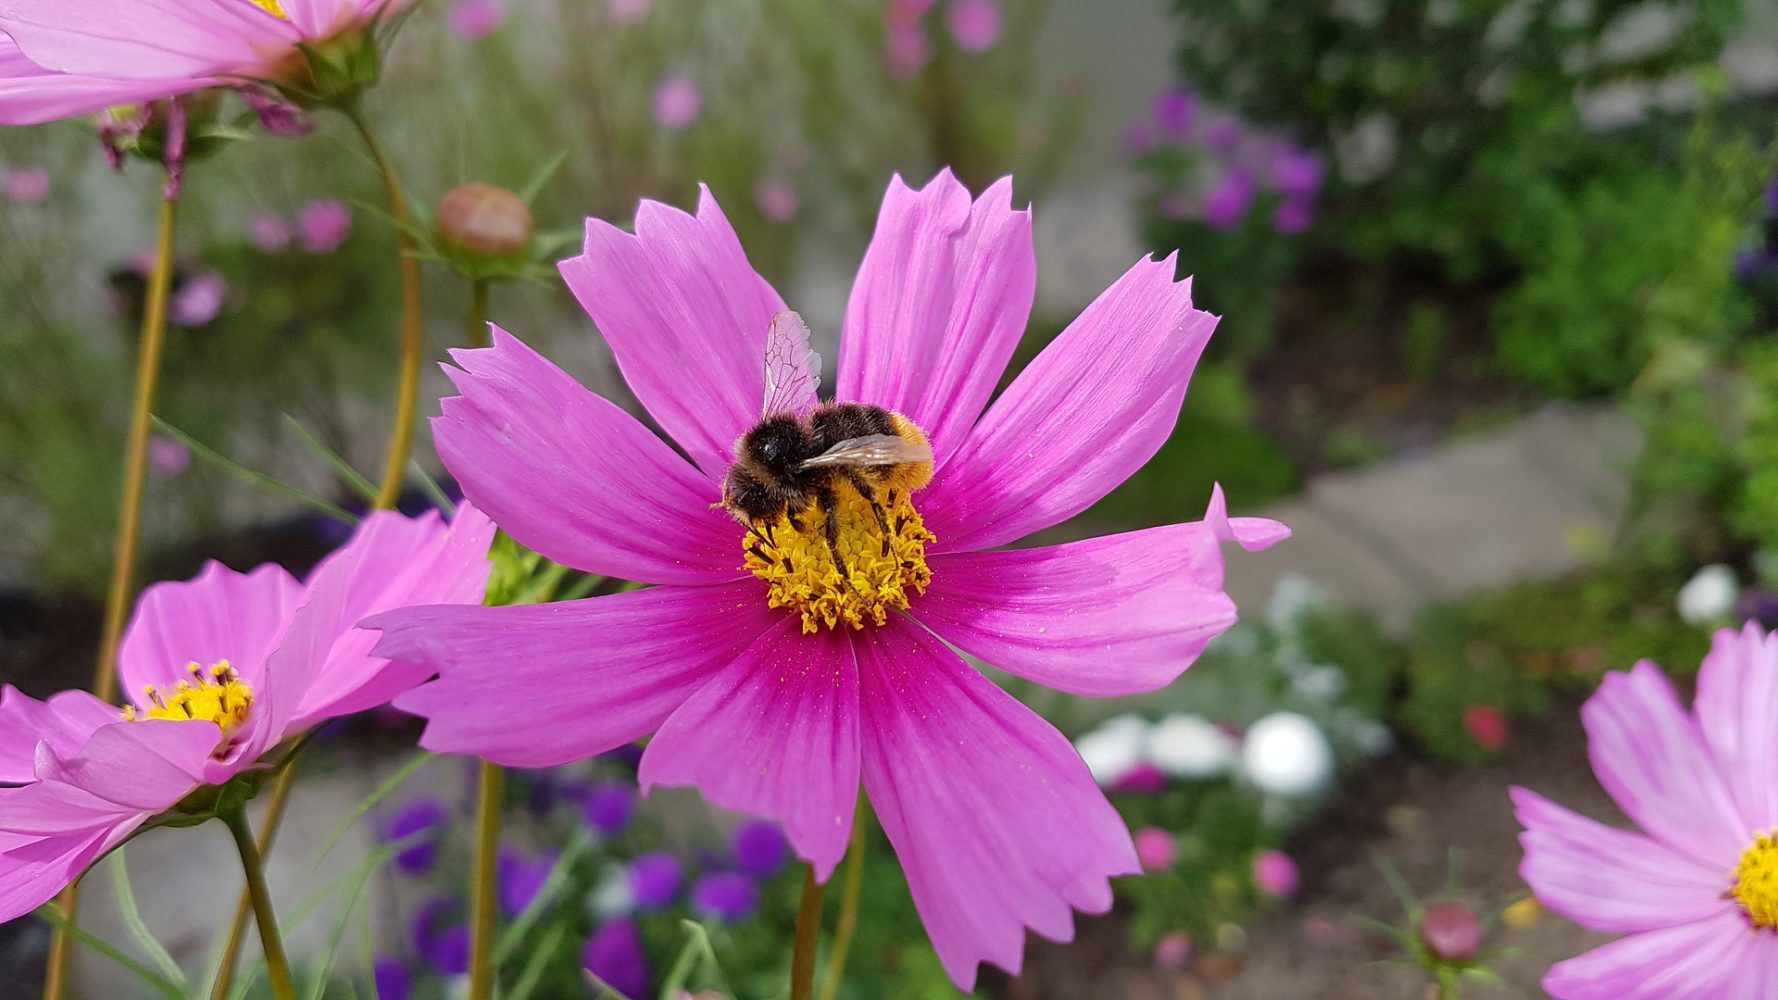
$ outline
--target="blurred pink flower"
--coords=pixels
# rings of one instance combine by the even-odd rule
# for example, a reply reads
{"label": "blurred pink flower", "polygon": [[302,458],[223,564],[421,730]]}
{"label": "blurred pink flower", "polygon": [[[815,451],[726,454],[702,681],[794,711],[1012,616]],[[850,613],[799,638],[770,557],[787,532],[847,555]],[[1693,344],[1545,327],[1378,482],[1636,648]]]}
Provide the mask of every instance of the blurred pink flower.
{"label": "blurred pink flower", "polygon": [[1541,986],[1559,1000],[1655,1000],[1672,996],[1753,998],[1768,996],[1778,962],[1778,693],[1778,638],[1749,623],[1742,631],[1719,630],[1698,672],[1693,711],[1687,711],[1660,670],[1645,660],[1626,673],[1609,673],[1580,710],[1597,781],[1641,832],[1611,827],[1578,815],[1524,788],[1511,788],[1524,856],[1519,873],[1545,907],[1595,932],[1628,935],[1551,967]]}
{"label": "blurred pink flower", "polygon": [[917,24],[890,24],[885,37],[885,57],[890,74],[898,78],[906,78],[914,76],[929,63],[932,57],[931,45],[922,27]]}
{"label": "blurred pink flower", "polygon": [[1509,739],[1509,722],[1504,713],[1497,707],[1489,705],[1472,705],[1464,708],[1461,714],[1461,724],[1470,737],[1481,747],[1491,752],[1498,752],[1505,747]]}
{"label": "blurred pink flower", "polygon": [[148,448],[148,458],[151,468],[157,473],[164,476],[173,476],[183,471],[189,464],[191,455],[188,448],[182,442],[167,436],[158,434],[151,437]]}
{"label": "blurred pink flower", "polygon": [[1225,153],[1231,152],[1241,143],[1246,131],[1241,121],[1233,115],[1219,114],[1211,118],[1204,127],[1203,140],[1206,148],[1216,152]]}
{"label": "blurred pink flower", "polygon": [[1229,231],[1237,228],[1245,217],[1256,193],[1256,186],[1252,172],[1236,166],[1226,172],[1219,183],[1204,196],[1202,210],[1205,224],[1211,228],[1220,231]]}
{"label": "blurred pink flower", "polygon": [[249,224],[250,239],[254,246],[260,250],[268,253],[284,249],[290,244],[292,237],[291,227],[287,221],[278,215],[264,213],[253,216]]}
{"label": "blurred pink flower", "polygon": [[608,12],[614,21],[621,23],[633,23],[641,20],[647,16],[651,6],[651,0],[606,0]]}
{"label": "blurred pink flower", "polygon": [[456,0],[448,10],[447,17],[450,29],[460,38],[473,41],[485,38],[499,27],[503,20],[504,14],[499,0]]}
{"label": "blurred pink flower", "polygon": [[755,185],[754,192],[755,202],[761,213],[768,221],[780,223],[786,222],[795,215],[797,208],[797,195],[795,189],[789,182],[780,180],[764,180]]}
{"label": "blurred pink flower", "polygon": [[1169,970],[1177,970],[1185,968],[1189,963],[1192,955],[1193,943],[1190,935],[1183,931],[1174,931],[1164,934],[1157,940],[1154,951],[1154,961],[1157,967]]}
{"label": "blurred pink flower", "polygon": [[337,199],[327,198],[311,200],[299,210],[297,218],[297,232],[304,249],[317,254],[332,252],[345,242],[350,233],[352,224],[352,211],[344,202]]}
{"label": "blurred pink flower", "polygon": [[1256,855],[1252,863],[1252,875],[1256,886],[1266,895],[1276,898],[1287,898],[1294,895],[1300,884],[1300,874],[1297,865],[1289,856],[1278,850],[1265,850]]}
{"label": "blurred pink flower", "polygon": [[47,169],[40,167],[7,168],[4,175],[4,196],[7,201],[17,204],[25,204],[38,202],[47,198],[50,192],[51,180]]}
{"label": "blurred pink flower", "polygon": [[1156,125],[1171,138],[1183,138],[1189,131],[1195,116],[1197,99],[1194,91],[1181,87],[1174,87],[1161,91],[1154,99],[1153,115]]}
{"label": "blurred pink flower", "polygon": [[1299,147],[1288,141],[1279,141],[1272,144],[1267,165],[1267,171],[1275,188],[1288,199],[1308,201],[1317,194],[1323,181],[1324,168],[1320,157],[1313,151]]}
{"label": "blurred pink flower", "polygon": [[992,47],[998,39],[1001,27],[1001,11],[997,0],[951,0],[946,11],[946,24],[954,41],[961,50],[972,53],[979,53]]}
{"label": "blurred pink flower", "polygon": [[1466,962],[1475,958],[1480,948],[1481,928],[1475,914],[1469,907],[1455,901],[1439,901],[1426,905],[1417,929],[1420,940],[1436,958],[1446,962]]}
{"label": "blurred pink flower", "polygon": [[216,271],[207,270],[183,279],[169,304],[169,315],[174,323],[187,327],[198,327],[210,323],[219,314],[228,293],[228,285]]}
{"label": "blurred pink flower", "polygon": [[1313,207],[1309,203],[1293,199],[1287,199],[1277,205],[1273,212],[1272,225],[1276,232],[1287,235],[1302,232],[1313,222]]}
{"label": "blurred pink flower", "polygon": [[0,787],[0,812],[0,923],[14,919],[48,900],[149,818],[174,806],[198,788],[224,784],[284,739],[327,719],[368,709],[425,678],[423,669],[372,655],[373,635],[354,628],[368,614],[417,603],[480,603],[485,586],[493,526],[467,504],[449,526],[432,513],[415,520],[388,511],[366,517],[348,544],[320,563],[305,585],[272,563],[243,575],[212,561],[192,581],[159,583],[144,590],[122,640],[118,661],[120,687],[136,700],[122,711],[82,690],[66,691],[39,702],[8,686],[0,690]]}
{"label": "blurred pink flower", "polygon": [[1145,827],[1135,832],[1133,838],[1138,859],[1143,869],[1148,872],[1156,872],[1171,869],[1177,860],[1178,854],[1177,843],[1173,835],[1157,827]]}
{"label": "blurred pink flower", "polygon": [[[1033,308],[1036,266],[1029,211],[1013,210],[1011,177],[975,197],[947,170],[919,191],[893,179],[856,278],[841,332],[834,395],[896,411],[931,444],[934,479],[880,523],[861,502],[831,514],[860,553],[850,570],[884,582],[868,598],[833,571],[794,573],[821,564],[819,533],[779,519],[771,554],[711,499],[722,494],[736,441],[769,413],[777,420],[818,403],[793,335],[783,299],[749,264],[738,237],[706,189],[694,215],[645,200],[631,228],[588,219],[583,253],[560,266],[637,398],[676,447],[500,329],[487,349],[454,351],[454,388],[433,424],[437,452],[466,494],[518,542],[574,568],[655,584],[643,590],[538,606],[413,608],[374,617],[379,653],[438,673],[396,704],[427,719],[424,746],[530,768],[581,760],[652,734],[638,770],[642,787],[695,786],[713,804],[781,822],[786,839],[825,881],[845,852],[862,786],[891,843],[943,969],[967,992],[984,960],[1016,971],[1028,929],[1061,940],[1073,931],[1072,911],[1102,912],[1112,905],[1110,878],[1140,870],[1130,833],[1067,738],[960,657],[958,648],[1023,678],[1076,694],[1108,696],[1154,690],[1175,679],[1236,616],[1222,585],[1222,542],[1263,549],[1289,532],[1269,519],[1231,518],[1217,489],[1203,519],[1045,548],[1003,546],[1083,511],[1148,461],[1173,430],[1188,381],[1216,320],[1193,306],[1172,258],[1137,262],[996,394]],[[767,347],[784,360],[768,395]],[[928,557],[908,532],[936,535]]]}
{"label": "blurred pink flower", "polygon": [[692,124],[698,116],[701,103],[701,92],[693,80],[683,75],[673,75],[665,78],[657,84],[652,94],[652,104],[653,116],[658,124],[669,131],[680,131]]}

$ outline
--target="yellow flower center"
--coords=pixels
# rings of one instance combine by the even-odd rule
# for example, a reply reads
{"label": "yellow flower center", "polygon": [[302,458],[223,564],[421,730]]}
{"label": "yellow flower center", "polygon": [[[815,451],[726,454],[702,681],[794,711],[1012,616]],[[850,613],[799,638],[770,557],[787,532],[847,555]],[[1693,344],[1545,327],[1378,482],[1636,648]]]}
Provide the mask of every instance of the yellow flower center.
{"label": "yellow flower center", "polygon": [[248,0],[252,3],[264,10],[284,20],[289,20],[288,16],[281,6],[279,0]]}
{"label": "yellow flower center", "polygon": [[1730,893],[1746,912],[1755,928],[1778,928],[1778,838],[1769,833],[1761,833],[1743,854],[1733,874],[1734,884]]}
{"label": "yellow flower center", "polygon": [[[885,625],[889,608],[908,608],[909,592],[922,593],[932,576],[925,558],[925,544],[935,540],[910,502],[907,489],[888,489],[880,506],[848,485],[840,486],[832,512],[813,504],[797,515],[781,515],[774,521],[754,525],[743,538],[745,567],[767,583],[770,607],[790,607],[800,612],[803,633],[814,633],[823,625],[832,630],[842,622],[861,630],[867,619],[876,625]],[[827,541],[827,517],[837,522],[833,546]],[[841,557],[838,565],[833,557],[836,547]]]}
{"label": "yellow flower center", "polygon": [[213,722],[222,730],[222,741],[218,749],[225,748],[230,738],[246,721],[253,699],[252,687],[243,682],[227,660],[221,660],[206,669],[194,661],[186,667],[193,681],[181,681],[170,691],[159,690],[151,685],[144,687],[145,703],[149,706],[144,713],[131,704],[123,709],[123,719],[130,721],[152,719]]}

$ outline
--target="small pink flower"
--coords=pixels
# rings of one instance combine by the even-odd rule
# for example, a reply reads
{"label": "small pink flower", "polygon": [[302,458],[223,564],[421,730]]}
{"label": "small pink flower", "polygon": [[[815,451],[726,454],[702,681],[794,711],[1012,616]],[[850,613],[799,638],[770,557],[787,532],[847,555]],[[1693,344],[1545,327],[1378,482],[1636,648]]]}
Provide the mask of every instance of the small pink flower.
{"label": "small pink flower", "polygon": [[228,286],[221,276],[213,271],[204,271],[182,280],[169,305],[169,315],[174,323],[187,327],[201,327],[213,321],[220,312],[228,293]]}
{"label": "small pink flower", "polygon": [[292,240],[291,226],[281,217],[275,214],[263,213],[254,216],[250,221],[249,228],[250,239],[255,247],[264,252],[275,252],[286,248]]}
{"label": "small pink flower", "polygon": [[946,11],[946,24],[955,43],[963,52],[976,53],[988,50],[997,42],[1001,28],[1001,11],[997,0],[952,0]]}
{"label": "small pink flower", "polygon": [[1487,705],[1471,705],[1463,709],[1461,715],[1461,726],[1479,746],[1491,752],[1498,752],[1505,747],[1509,739],[1509,721],[1498,707]]}
{"label": "small pink flower", "polygon": [[163,476],[173,476],[183,471],[189,464],[191,455],[188,448],[181,442],[173,438],[157,434],[150,439],[148,447],[148,458],[150,466],[155,472]]}
{"label": "small pink flower", "polygon": [[1190,935],[1182,931],[1174,931],[1162,935],[1157,941],[1154,951],[1154,961],[1157,967],[1168,970],[1177,970],[1185,968],[1190,961],[1193,949],[1193,943]]}
{"label": "small pink flower", "polygon": [[698,116],[701,104],[701,93],[695,82],[685,75],[674,75],[665,78],[657,84],[652,95],[652,107],[655,120],[663,128],[670,131],[682,130],[692,124]]}
{"label": "small pink flower", "polygon": [[1742,630],[1719,630],[1698,672],[1694,710],[1688,713],[1661,672],[1649,661],[1607,676],[1581,709],[1593,770],[1600,783],[1640,832],[1615,828],[1587,819],[1521,787],[1511,789],[1524,855],[1519,873],[1545,907],[1595,932],[1627,936],[1555,965],[1543,979],[1542,988],[1560,1000],[1653,1000],[1670,997],[1754,998],[1769,995],[1778,954],[1778,724],[1778,639],[1751,623]]}
{"label": "small pink flower", "polygon": [[1135,832],[1133,838],[1138,859],[1144,871],[1155,872],[1171,869],[1177,860],[1178,854],[1177,843],[1173,835],[1157,827],[1146,827]]}
{"label": "small pink flower", "polygon": [[[1005,546],[1085,510],[1149,460],[1172,432],[1190,375],[1216,321],[1195,307],[1172,259],[1138,262],[995,394],[1030,317],[1037,275],[1029,211],[1012,209],[1010,177],[976,198],[947,171],[919,191],[893,179],[855,281],[840,336],[834,398],[898,412],[931,446],[931,482],[895,493],[881,522],[860,501],[834,502],[835,533],[873,584],[869,594],[843,581],[813,520],[746,526],[718,507],[738,439],[771,415],[806,412],[818,403],[803,354],[789,352],[795,326],[780,295],[749,265],[738,237],[706,189],[694,215],[645,200],[631,229],[589,219],[583,254],[560,265],[638,400],[676,447],[500,329],[489,349],[453,351],[455,391],[432,424],[437,451],[466,494],[518,542],[580,570],[656,585],[624,593],[540,606],[408,608],[366,622],[385,634],[376,651],[439,674],[396,704],[428,719],[422,745],[530,768],[581,760],[652,734],[639,766],[642,787],[696,786],[711,803],[780,822],[791,847],[825,881],[845,851],[861,786],[883,825],[943,968],[968,991],[983,960],[1017,970],[1027,929],[1061,940],[1072,932],[1072,910],[1104,912],[1113,902],[1109,878],[1140,870],[1132,837],[1069,740],[960,657],[957,648],[1024,678],[1077,694],[1108,696],[1155,690],[1175,679],[1236,616],[1222,585],[1221,542],[1262,549],[1289,534],[1273,520],[1230,517],[1217,490],[1204,519],[1049,547]],[[767,343],[785,380],[767,400]]]}
{"label": "small pink flower", "polygon": [[764,180],[755,185],[754,192],[755,202],[762,215],[769,221],[777,223],[787,222],[795,215],[797,208],[797,195],[794,187],[788,181]]}
{"label": "small pink flower", "polygon": [[651,0],[606,0],[608,12],[612,19],[619,23],[635,23],[646,17],[651,7]]}
{"label": "small pink flower", "polygon": [[351,231],[352,221],[352,210],[343,202],[337,199],[328,198],[312,200],[299,209],[297,220],[297,232],[304,249],[311,253],[321,254],[332,252],[345,242]]}
{"label": "small pink flower", "polygon": [[890,25],[885,36],[885,58],[890,74],[895,77],[904,79],[914,76],[929,63],[932,57],[931,45],[922,27],[917,24]]}
{"label": "small pink flower", "polygon": [[1213,229],[1226,232],[1238,228],[1245,217],[1256,193],[1256,187],[1252,173],[1244,168],[1236,167],[1228,171],[1217,185],[1204,196],[1202,210],[1205,224]]}
{"label": "small pink flower", "polygon": [[1181,87],[1173,87],[1159,93],[1154,99],[1153,114],[1156,125],[1166,134],[1174,138],[1183,138],[1189,131],[1195,116],[1197,101],[1196,94],[1191,90]]}
{"label": "small pink flower", "polygon": [[487,37],[502,24],[504,14],[499,0],[456,0],[447,11],[448,24],[453,33],[464,40],[475,41]]}
{"label": "small pink flower", "polygon": [[1256,855],[1252,863],[1252,876],[1255,884],[1263,893],[1274,898],[1287,898],[1294,895],[1300,884],[1299,868],[1289,856],[1278,850],[1265,850]]}
{"label": "small pink flower", "polygon": [[11,168],[4,172],[4,196],[6,200],[16,204],[26,204],[40,202],[49,196],[51,184],[50,175],[46,169],[40,167]]}
{"label": "small pink flower", "polygon": [[44,903],[147,820],[203,786],[225,784],[281,741],[327,719],[368,709],[425,679],[425,669],[372,655],[373,634],[354,629],[365,615],[413,604],[480,602],[489,570],[485,555],[494,530],[486,517],[466,505],[449,526],[432,514],[412,520],[388,511],[366,517],[349,543],[318,565],[305,586],[271,563],[244,575],[212,562],[194,580],[156,584],[143,591],[119,648],[119,685],[135,700],[122,711],[78,689],[37,701],[8,686],[0,691],[0,787],[0,809],[0,923],[17,917]]}

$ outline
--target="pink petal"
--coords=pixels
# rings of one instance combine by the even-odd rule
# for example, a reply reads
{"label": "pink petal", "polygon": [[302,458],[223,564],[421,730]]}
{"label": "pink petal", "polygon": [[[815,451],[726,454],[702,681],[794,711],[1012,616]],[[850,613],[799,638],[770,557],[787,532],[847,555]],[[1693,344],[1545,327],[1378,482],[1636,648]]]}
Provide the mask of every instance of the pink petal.
{"label": "pink petal", "polygon": [[[0,925],[29,913],[53,898],[71,883],[98,857],[139,825],[140,821],[118,827],[49,838],[15,838],[0,832]],[[0,791],[0,812],[5,809],[7,791]]]}
{"label": "pink petal", "polygon": [[1101,296],[1024,370],[977,424],[966,442],[938,473],[918,504],[940,551],[971,551],[995,547],[1059,522],[1087,508],[1144,464],[1171,434],[1193,368],[1216,323],[1216,317],[1191,307],[1190,282],[1174,282],[1174,258],[1138,263]]}
{"label": "pink petal", "polygon": [[1725,874],[1733,869],[1745,847],[1753,841],[1754,831],[1741,817],[1694,720],[1681,708],[1667,679],[1646,660],[1627,673],[1610,673],[1582,707],[1582,720],[1589,737],[1589,757],[1598,780],[1626,815],[1656,840]]}
{"label": "pink petal", "polygon": [[1718,631],[1699,671],[1695,703],[1699,723],[1743,816],[1751,828],[1763,830],[1778,826],[1778,636],[1764,634],[1757,625],[1749,622],[1740,633],[1727,629]]}
{"label": "pink petal", "polygon": [[243,574],[211,561],[192,580],[154,584],[143,591],[124,633],[119,654],[119,680],[123,695],[145,705],[144,686],[166,688],[188,678],[187,665],[196,662],[203,668],[226,659],[256,692],[264,685],[264,662],[301,597],[302,587],[282,568],[270,563]]}
{"label": "pink petal", "polygon": [[771,317],[786,307],[776,291],[752,269],[733,230],[707,188],[701,188],[696,217],[657,202],[643,200],[636,215],[634,235],[596,218],[587,220],[584,254],[559,264],[564,279],[612,349],[624,377],[638,400],[713,482],[727,470],[734,441],[760,419],[764,391],[764,344]]}
{"label": "pink petal", "polygon": [[[462,395],[443,399],[441,416],[432,421],[437,452],[471,501],[516,540],[550,558],[584,571],[644,582],[694,584],[742,576],[741,530],[728,514],[711,506],[720,500],[720,489],[627,413],[579,385],[572,378],[505,331],[494,328],[492,348],[451,352],[461,369],[446,369]],[[702,388],[680,387],[686,398],[701,397]]]}
{"label": "pink petal", "polygon": [[25,784],[36,780],[34,765],[39,742],[47,742],[59,756],[73,755],[99,727],[120,721],[120,710],[83,690],[69,690],[52,695],[47,701],[39,701],[23,694],[11,685],[0,686],[0,784]]}
{"label": "pink petal", "polygon": [[1236,605],[1222,590],[1221,540],[1237,537],[1252,549],[1271,544],[1274,533],[1246,522],[1237,531],[1223,514],[1221,492],[1217,490],[1206,521],[1166,526],[1045,548],[940,555],[932,558],[933,582],[911,612],[949,642],[998,667],[1041,684],[1082,695],[1117,696],[1157,689],[1172,681],[1200,655],[1206,644],[1236,621]]}
{"label": "pink petal", "polygon": [[1527,829],[1519,837],[1525,855],[1519,873],[1544,905],[1591,930],[1612,933],[1645,931],[1709,917],[1725,908],[1721,895],[1730,883],[1729,873],[1701,863],[1637,833],[1608,827],[1572,812],[1526,789],[1512,788],[1511,795],[1518,821]]}
{"label": "pink petal", "polygon": [[659,729],[642,758],[638,778],[644,792],[657,785],[693,785],[713,804],[779,821],[796,851],[813,865],[818,879],[825,881],[846,850],[859,785],[859,679],[847,633],[802,634],[797,616],[788,616],[678,708]]}
{"label": "pink petal", "polygon": [[991,395],[1025,329],[1033,301],[1036,273],[1030,210],[1012,210],[1012,179],[1001,179],[972,204],[969,192],[946,168],[920,191],[910,190],[898,175],[892,179],[881,208],[876,229],[855,281],[843,325],[836,399],[869,401],[904,413],[927,433],[939,466],[961,445]]}
{"label": "pink petal", "polygon": [[1072,937],[1070,908],[1103,913],[1113,901],[1108,878],[1140,871],[1131,837],[1069,742],[1049,724],[972,669],[924,631],[898,618],[855,639],[865,716],[863,774],[869,797],[906,873],[913,899],[943,966],[961,989],[972,989],[979,962],[988,961],[1016,973],[1020,966],[1025,927],[1061,942]]}
{"label": "pink petal", "polygon": [[1770,995],[1770,977],[1778,957],[1778,943],[1769,932],[1750,933],[1747,922],[1738,912],[1725,908],[1713,917],[1628,936],[1555,965],[1544,978],[1541,986],[1557,1000],[1762,1000]]}
{"label": "pink petal", "polygon": [[373,653],[437,669],[439,678],[397,698],[394,706],[429,719],[421,744],[434,751],[476,754],[507,766],[548,767],[586,758],[641,738],[657,728],[691,694],[783,617],[767,607],[761,583],[751,579],[707,587],[661,587],[581,600],[540,605],[496,607],[443,606],[389,611],[363,624],[385,634]]}
{"label": "pink petal", "polygon": [[32,125],[96,112],[116,105],[136,103],[173,96],[215,84],[215,80],[207,78],[168,80],[120,80],[103,77],[66,74],[46,69],[29,60],[8,36],[0,33],[0,125]]}
{"label": "pink petal", "polygon": [[117,722],[98,729],[75,755],[64,757],[43,749],[38,754],[37,776],[44,785],[63,784],[114,804],[122,809],[156,813],[175,804],[195,786],[203,782],[221,733],[215,724],[205,721],[143,720],[132,722]]}
{"label": "pink petal", "polygon": [[226,72],[257,69],[275,57],[277,49],[293,44],[301,37],[296,27],[255,5],[234,0],[66,0],[9,0],[0,7],[0,31],[10,35],[33,63],[64,72],[140,80],[210,77]]}
{"label": "pink petal", "polygon": [[0,790],[0,834],[27,835],[33,838],[85,835],[134,819],[138,823],[153,811],[124,806],[61,781],[40,781],[28,785]]}
{"label": "pink petal", "polygon": [[490,568],[487,553],[495,531],[487,516],[466,502],[448,526],[433,512],[413,520],[394,512],[375,512],[362,522],[350,543],[318,565],[308,585],[309,599],[295,614],[282,642],[270,661],[270,673],[278,682],[290,683],[297,698],[290,727],[301,730],[325,719],[377,707],[429,677],[429,669],[370,655],[379,634],[356,628],[357,622],[377,613],[408,606],[482,603]]}

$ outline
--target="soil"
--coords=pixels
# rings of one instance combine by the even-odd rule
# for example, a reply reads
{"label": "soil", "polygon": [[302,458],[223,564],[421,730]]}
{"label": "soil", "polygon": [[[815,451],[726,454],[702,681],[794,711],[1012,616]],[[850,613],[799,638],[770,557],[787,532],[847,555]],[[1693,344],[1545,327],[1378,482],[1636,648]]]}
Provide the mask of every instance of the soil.
{"label": "soil", "polygon": [[[1506,789],[1524,784],[1583,814],[1620,826],[1629,825],[1591,776],[1577,705],[1567,703],[1520,728],[1498,760],[1481,768],[1429,761],[1399,752],[1368,767],[1288,850],[1300,864],[1303,880],[1297,896],[1233,937],[1240,946],[1199,952],[1184,971],[1161,970],[1123,951],[1122,919],[1117,914],[1080,921],[1077,944],[1064,946],[1032,939],[1024,975],[1004,982],[994,993],[1006,1000],[1247,1000],[1305,997],[1327,1000],[1430,999],[1436,995],[1426,974],[1408,962],[1394,941],[1361,925],[1360,917],[1398,925],[1406,922],[1402,905],[1379,873],[1374,858],[1387,859],[1424,901],[1443,896],[1452,852],[1459,856],[1456,898],[1488,916],[1528,892],[1516,873],[1522,856]],[[1537,984],[1550,965],[1610,939],[1543,912],[1531,926],[1511,930],[1496,922],[1484,931],[1483,947],[1500,951],[1491,966],[1504,982],[1498,986],[1466,979],[1462,996],[1476,1000],[1543,996]]]}

